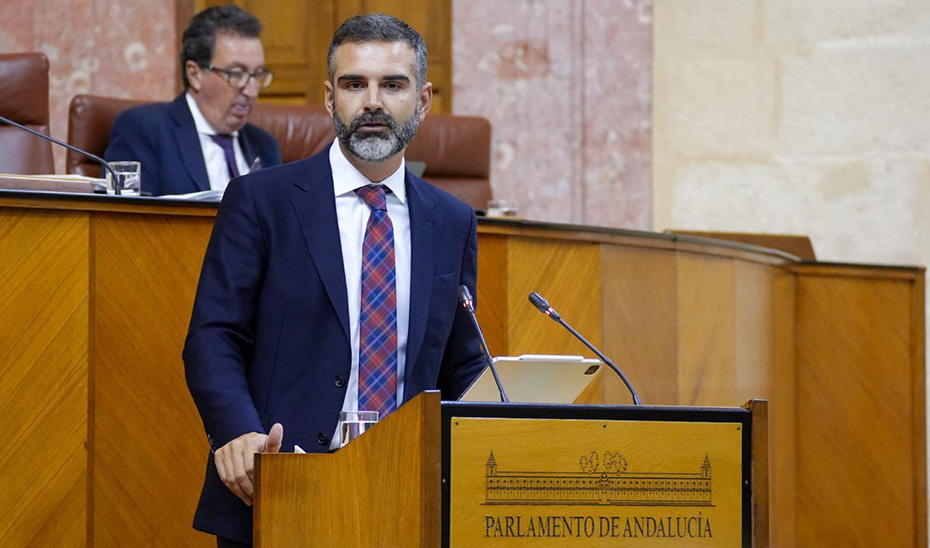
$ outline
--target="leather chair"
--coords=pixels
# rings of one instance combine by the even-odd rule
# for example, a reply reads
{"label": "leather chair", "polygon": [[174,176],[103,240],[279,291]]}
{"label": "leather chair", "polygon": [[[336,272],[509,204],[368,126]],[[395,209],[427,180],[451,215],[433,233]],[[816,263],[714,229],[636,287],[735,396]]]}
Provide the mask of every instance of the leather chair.
{"label": "leather chair", "polygon": [[[124,110],[145,103],[142,101],[85,95],[76,95],[71,102],[69,110],[68,143],[92,154],[102,157],[108,145],[110,129],[116,117]],[[97,162],[68,149],[66,157],[66,173],[92,177],[101,177],[102,168]]]}
{"label": "leather chair", "polygon": [[[49,61],[43,53],[24,53],[20,54],[0,54],[0,115],[45,134],[49,134]],[[23,174],[54,174],[52,144],[13,126],[0,122],[0,149],[3,153],[0,157],[0,173]]]}
{"label": "leather chair", "polygon": [[[427,166],[423,177],[431,183],[451,193],[477,209],[484,209],[491,196],[490,178],[491,126],[487,119],[447,115],[430,115],[423,122],[406,155],[408,160],[424,162]],[[336,138],[331,119],[323,106],[293,105],[260,103],[255,106],[249,121],[269,132],[278,140],[284,162],[290,162],[311,156],[324,149]],[[69,118],[69,143],[102,157],[108,143],[110,127],[118,114],[128,108],[144,102],[86,95],[78,95],[72,100]],[[67,158],[67,172],[99,177],[100,168],[94,163],[69,150]]]}

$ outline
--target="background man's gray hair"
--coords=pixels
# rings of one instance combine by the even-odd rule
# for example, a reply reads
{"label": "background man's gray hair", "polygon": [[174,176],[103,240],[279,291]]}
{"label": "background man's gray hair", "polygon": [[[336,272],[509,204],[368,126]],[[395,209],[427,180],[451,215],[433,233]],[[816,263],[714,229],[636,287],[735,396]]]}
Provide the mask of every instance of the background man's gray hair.
{"label": "background man's gray hair", "polygon": [[337,29],[329,46],[327,64],[329,79],[333,84],[334,72],[334,56],[338,47],[345,43],[386,42],[406,42],[415,53],[413,69],[417,82],[418,89],[423,87],[426,83],[427,67],[427,50],[425,42],[420,34],[406,23],[395,17],[381,13],[354,16],[347,20]]}

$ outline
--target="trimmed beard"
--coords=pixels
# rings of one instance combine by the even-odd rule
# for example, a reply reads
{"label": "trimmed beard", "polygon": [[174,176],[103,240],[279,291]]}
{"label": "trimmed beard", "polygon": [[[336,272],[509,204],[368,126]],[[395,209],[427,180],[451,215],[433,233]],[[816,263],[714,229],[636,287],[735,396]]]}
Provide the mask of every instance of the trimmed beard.
{"label": "trimmed beard", "polygon": [[[398,127],[398,123],[381,109],[372,113],[364,112],[351,121],[351,125],[347,126],[334,107],[333,116],[335,132],[340,142],[353,155],[364,162],[373,163],[380,163],[395,155],[404,149],[415,135],[419,125],[421,110],[421,104],[418,98],[414,113]],[[388,129],[382,132],[360,132],[359,128],[363,125],[373,123],[384,124]]]}

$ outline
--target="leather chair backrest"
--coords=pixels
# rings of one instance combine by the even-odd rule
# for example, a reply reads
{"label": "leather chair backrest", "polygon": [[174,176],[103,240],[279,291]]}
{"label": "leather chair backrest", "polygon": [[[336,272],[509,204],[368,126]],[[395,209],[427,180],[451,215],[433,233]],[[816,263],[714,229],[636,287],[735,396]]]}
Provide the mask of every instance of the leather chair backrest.
{"label": "leather chair backrest", "polygon": [[[69,112],[68,144],[102,157],[108,145],[110,130],[115,119],[120,113],[129,108],[146,103],[145,101],[132,100],[86,95],[76,95],[71,101]],[[68,149],[66,160],[66,173],[100,178],[102,168],[97,162]]]}
{"label": "leather chair backrest", "polygon": [[282,155],[282,160],[286,163],[309,157],[327,148],[335,138],[332,120],[323,106],[277,104],[271,103],[257,103],[251,114],[249,121],[274,135],[278,142]]}
{"label": "leather chair backrest", "polygon": [[[0,54],[0,115],[45,134],[49,134],[49,63],[47,57],[40,53],[24,53],[20,54]],[[0,149],[3,153],[0,157],[0,173],[27,174],[54,174],[52,144],[17,128],[0,122]]]}
{"label": "leather chair backrest", "polygon": [[424,119],[409,146],[405,156],[408,160],[424,162],[427,166],[422,178],[452,194],[476,209],[484,210],[492,196],[490,181],[491,161],[491,124],[486,118],[431,114]]}
{"label": "leather chair backrest", "polygon": [[[409,161],[420,161],[426,164],[425,179],[451,193],[477,209],[484,209],[491,196],[490,181],[490,154],[491,125],[486,119],[446,115],[431,115],[424,119],[416,136],[409,146],[406,156]],[[250,116],[250,122],[268,131],[278,140],[284,162],[290,162],[311,156],[325,149],[335,138],[332,120],[323,106],[258,103]],[[118,114],[128,108],[144,102],[84,95],[78,95],[72,100],[69,121],[69,143],[102,157],[108,143],[110,127]],[[77,173],[90,176],[99,176],[100,167],[69,150],[67,164],[68,173]]]}

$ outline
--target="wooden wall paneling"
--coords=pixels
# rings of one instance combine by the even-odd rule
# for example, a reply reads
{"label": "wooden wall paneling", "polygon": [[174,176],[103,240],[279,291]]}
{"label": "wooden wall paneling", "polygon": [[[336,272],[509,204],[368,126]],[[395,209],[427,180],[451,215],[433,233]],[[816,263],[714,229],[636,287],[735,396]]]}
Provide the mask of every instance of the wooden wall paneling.
{"label": "wooden wall paneling", "polygon": [[[734,255],[713,246],[657,249],[655,240],[527,226],[499,227],[484,225],[480,237],[479,312],[501,353],[546,352],[589,354],[586,349],[529,305],[525,295],[535,289],[551,300],[565,318],[624,365],[634,382],[654,357],[674,371],[678,403],[737,405],[741,392],[767,391],[770,398],[772,537],[775,546],[926,546],[926,451],[924,275],[920,269],[801,264],[781,267],[747,251]],[[27,441],[0,455],[0,473],[9,495],[0,502],[0,546],[136,545],[211,546],[210,538],[189,529],[207,451],[201,425],[184,383],[180,354],[203,252],[213,220],[209,209],[77,200],[0,197],[0,392],[0,432],[8,439]]]}
{"label": "wooden wall paneling", "polygon": [[81,213],[58,213],[0,208],[0,319],[0,434],[6,442],[6,450],[0,453],[0,483],[5,487],[0,503],[0,546],[84,546],[86,541],[87,479],[87,443],[88,239],[88,215]]}
{"label": "wooden wall paneling", "polygon": [[[602,301],[603,351],[623,370],[646,405],[673,405],[679,402],[678,368],[678,311],[677,268],[675,255],[666,251],[635,247],[605,245],[602,249]],[[625,385],[613,372],[605,371],[602,378],[604,403],[629,404],[632,400]]]}
{"label": "wooden wall paneling", "polygon": [[795,389],[793,371],[794,278],[792,274],[778,267],[745,261],[734,262],[736,299],[734,340],[736,356],[735,398],[764,398],[768,400],[770,423],[769,429],[770,487],[769,507],[771,522],[779,525],[770,530],[771,535],[778,535],[773,544],[777,546],[793,546],[793,517],[794,505],[790,498],[795,488],[794,468],[795,464],[794,414],[793,395]]}
{"label": "wooden wall paneling", "polygon": [[736,367],[735,342],[735,282],[734,261],[715,257],[678,252],[678,299],[679,307],[678,326],[679,340],[678,352],[680,398],[677,404],[698,406],[707,405],[740,405],[735,388]]}
{"label": "wooden wall paneling", "polygon": [[926,379],[926,326],[925,295],[926,289],[925,270],[921,269],[916,273],[911,289],[912,302],[911,307],[912,374],[913,398],[914,405],[912,422],[913,428],[914,458],[914,482],[915,535],[916,545],[920,548],[928,548],[928,525],[927,430]]}
{"label": "wooden wall paneling", "polygon": [[773,324],[775,303],[773,283],[774,270],[771,266],[742,261],[734,261],[735,312],[734,325],[735,363],[735,398],[745,401],[754,398],[772,399],[772,382],[771,373],[773,368],[774,352]]}
{"label": "wooden wall paneling", "polygon": [[508,346],[505,350],[507,355],[536,354],[561,354],[593,356],[591,352],[563,328],[541,313],[528,300],[529,293],[536,291],[546,298],[565,320],[597,347],[601,344],[601,325],[600,250],[598,244],[578,243],[517,237],[509,237],[507,249],[507,296],[508,322],[506,326]]}
{"label": "wooden wall paneling", "polygon": [[243,3],[243,8],[259,18],[263,25],[262,39],[267,65],[276,72],[272,85],[262,91],[262,100],[283,100],[289,98],[310,102],[316,97],[323,85],[313,86],[311,76],[320,74],[320,64],[325,62],[325,48],[319,50],[320,30],[328,31],[331,24],[325,14],[331,6],[326,2],[316,2],[312,6],[305,0],[276,0],[272,2],[262,2],[248,0]]}
{"label": "wooden wall paneling", "polygon": [[201,422],[186,387],[181,354],[202,259],[212,225],[213,218],[121,215],[101,213],[94,217],[95,270],[96,274],[94,331],[95,379],[94,530],[96,547],[148,546],[155,538],[161,546],[210,546],[216,543],[211,538],[190,528],[203,477],[203,467],[208,449]]}
{"label": "wooden wall paneling", "polygon": [[[334,32],[344,20],[360,13],[385,12],[403,19],[422,34],[428,47],[429,79],[434,85],[433,113],[451,114],[452,110],[452,51],[451,0],[275,0],[271,1],[237,0],[234,3],[258,17],[263,23],[262,39],[265,50],[266,64],[275,71],[275,80],[270,87],[262,91],[262,101],[273,102],[323,104],[323,82],[327,79],[326,56],[328,46]],[[209,6],[230,3],[226,0],[176,0],[178,41],[193,15]]]}
{"label": "wooden wall paneling", "polygon": [[344,20],[360,13],[382,12],[395,16],[405,21],[422,35],[427,45],[428,53],[428,80],[433,83],[434,99],[432,113],[452,114],[452,56],[451,52],[452,34],[452,11],[451,0],[334,0],[337,4],[337,26]]}
{"label": "wooden wall paneling", "polygon": [[752,438],[751,442],[752,466],[752,547],[757,548],[769,548],[771,542],[770,527],[770,480],[769,451],[768,406],[767,400],[754,399],[747,402],[743,407],[752,411]]}
{"label": "wooden wall paneling", "polygon": [[476,314],[492,356],[506,355],[505,350],[508,346],[507,333],[505,327],[508,323],[508,310],[507,289],[508,275],[506,258],[507,240],[505,236],[486,234],[479,235],[478,282],[476,300]]}
{"label": "wooden wall paneling", "polygon": [[[336,26],[336,0],[276,0],[269,2],[250,0],[176,0],[178,44],[191,16],[210,6],[234,3],[259,18],[263,25],[262,38],[267,66],[276,72],[273,84],[261,92],[261,101],[278,103],[323,104],[323,83],[326,78],[326,50]],[[179,79],[179,92],[183,89]]]}
{"label": "wooden wall paneling", "polygon": [[794,548],[796,544],[797,443],[797,421],[796,398],[797,389],[795,320],[796,316],[796,276],[791,272],[778,268],[773,275],[773,305],[772,334],[773,338],[770,399],[768,407],[769,412],[770,500],[771,545],[782,548]]}
{"label": "wooden wall paneling", "polygon": [[916,444],[926,442],[914,435],[915,429],[925,429],[925,415],[915,425],[915,404],[913,348],[913,317],[914,297],[913,280],[882,278],[880,272],[854,277],[841,269],[808,271],[799,268],[797,304],[798,390],[797,400],[798,460],[797,536],[799,546],[917,546],[914,521],[928,519],[916,504],[915,470],[926,463],[915,463]]}

